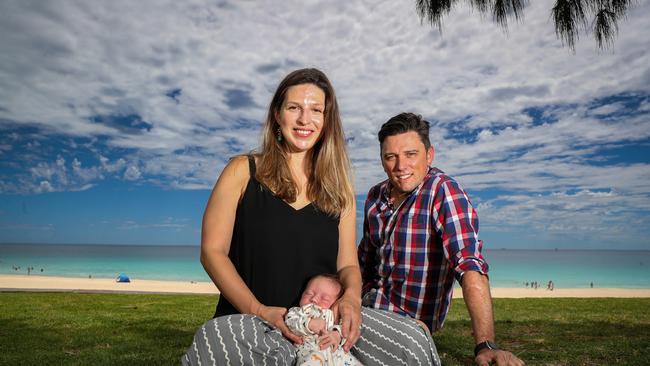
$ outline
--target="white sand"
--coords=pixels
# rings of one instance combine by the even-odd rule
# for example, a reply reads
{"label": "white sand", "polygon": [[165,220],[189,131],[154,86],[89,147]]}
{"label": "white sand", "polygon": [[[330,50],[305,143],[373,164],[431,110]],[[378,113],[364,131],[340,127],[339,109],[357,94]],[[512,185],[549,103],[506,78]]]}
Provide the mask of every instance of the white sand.
{"label": "white sand", "polygon": [[[60,291],[79,292],[166,293],[219,294],[218,288],[211,282],[172,281],[166,281],[131,279],[131,283],[118,283],[113,279],[56,277],[28,275],[0,275],[0,291]],[[562,288],[551,291],[544,289],[512,288],[492,288],[492,297],[497,298],[522,298],[557,297],[650,297],[650,289],[595,288]],[[458,287],[454,292],[454,297],[462,297],[462,292]]]}
{"label": "white sand", "polygon": [[14,290],[27,291],[52,291],[105,292],[122,292],[126,293],[130,292],[141,293],[184,293],[207,294],[217,294],[218,290],[214,284],[210,282],[168,281],[149,280],[131,279],[131,283],[118,283],[114,279],[92,278],[80,278],[58,277],[26,275],[0,275],[0,291]]}
{"label": "white sand", "polygon": [[[548,297],[578,297],[582,298],[605,297],[617,297],[621,298],[644,297],[650,297],[650,289],[635,289],[613,288],[557,288],[552,291],[544,289],[510,288],[492,288],[491,293],[494,298],[525,298]],[[454,291],[454,297],[462,297],[462,291]]]}

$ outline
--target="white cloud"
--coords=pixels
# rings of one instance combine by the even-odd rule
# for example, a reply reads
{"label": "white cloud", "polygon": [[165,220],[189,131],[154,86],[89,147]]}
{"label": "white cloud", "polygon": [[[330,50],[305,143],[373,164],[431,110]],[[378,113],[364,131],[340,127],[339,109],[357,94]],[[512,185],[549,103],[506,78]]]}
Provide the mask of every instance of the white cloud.
{"label": "white cloud", "polygon": [[624,104],[619,102],[615,102],[617,103],[606,104],[594,109],[589,112],[594,115],[607,115],[612,114],[616,112],[618,112],[625,108]]}
{"label": "white cloud", "polygon": [[[166,230],[179,231],[188,228],[189,226],[187,219],[180,219],[171,217],[163,218],[160,222],[148,223],[143,223],[137,222],[133,220],[127,220],[121,223],[117,227],[117,229],[122,230],[138,230],[147,229]],[[108,222],[101,222],[105,224],[108,224]]]}
{"label": "white cloud", "polygon": [[53,192],[54,190],[52,186],[49,181],[41,181],[37,190],[37,192]]}
{"label": "white cloud", "polygon": [[120,171],[125,167],[127,163],[126,162],[122,157],[118,159],[113,162],[111,162],[109,158],[105,157],[106,156],[99,155],[100,164],[103,170],[108,173],[114,173]]}
{"label": "white cloud", "polygon": [[[377,129],[388,118],[402,111],[415,111],[433,122],[431,137],[436,149],[436,164],[473,192],[496,189],[518,192],[527,205],[508,199],[497,215],[520,213],[523,208],[541,203],[531,193],[609,190],[647,201],[648,162],[608,163],[605,149],[649,140],[650,40],[647,36],[650,1],[638,1],[621,24],[613,51],[597,51],[591,35],[583,34],[573,54],[556,38],[550,16],[552,0],[528,2],[522,23],[511,22],[508,32],[462,5],[444,19],[443,34],[417,18],[414,1],[301,2],[113,1],[52,1],[42,2],[7,1],[0,3],[0,111],[0,129],[13,130],[0,145],[3,166],[23,165],[28,172],[16,178],[0,176],[0,192],[38,192],[87,188],[107,177],[143,181],[179,189],[210,188],[230,156],[253,149],[259,144],[259,129],[274,88],[287,71],[312,65],[326,72],[336,88],[354,169],[356,191],[364,195],[370,186],[385,178],[378,161]],[[49,143],[44,135],[68,137],[60,151],[44,153]],[[20,163],[9,162],[8,156],[19,156],[17,141],[42,154],[25,154]],[[635,112],[623,102],[606,98],[622,95],[641,99]],[[38,126],[40,132],[14,133],[14,126]],[[546,123],[536,123],[528,112],[537,107]],[[78,158],[73,152],[83,147],[96,161]],[[585,195],[591,201],[603,206],[607,202]],[[75,136],[88,140],[76,147]],[[551,231],[570,226],[554,224]],[[568,212],[575,212],[574,206],[562,206]],[[585,220],[584,227],[596,224]]]}
{"label": "white cloud", "polygon": [[[563,241],[557,243],[564,245],[578,235],[591,237],[598,246],[605,242],[622,247],[632,244],[624,241],[633,237],[637,245],[647,240],[643,223],[647,220],[638,214],[642,212],[647,212],[650,208],[650,200],[644,195],[636,195],[624,194],[614,191],[603,192],[583,190],[574,194],[560,193],[533,195],[506,195],[478,205],[482,228],[494,231],[523,230],[532,235],[540,234],[550,237],[561,237]],[[593,247],[593,243],[570,243],[589,247]]]}
{"label": "white cloud", "polygon": [[[594,97],[641,86],[638,76],[647,73],[646,54],[638,54],[640,40],[636,37],[649,7],[645,2],[630,12],[630,19],[622,24],[615,54],[593,52],[590,38],[579,43],[576,56],[561,48],[548,21],[549,2],[536,2],[527,7],[523,24],[511,24],[508,36],[499,27],[460,7],[447,18],[442,36],[427,25],[421,25],[411,3],[342,3],[310,10],[310,6],[289,3],[275,4],[232,3],[226,6],[199,2],[167,3],[130,2],[64,3],[55,1],[44,3],[8,3],[2,23],[6,34],[20,34],[4,40],[3,49],[11,50],[2,62],[3,83],[17,88],[3,88],[4,117],[15,121],[38,122],[68,134],[112,136],[117,146],[173,150],[196,142],[191,136],[197,124],[228,128],[235,119],[261,120],[272,90],[287,70],[304,65],[318,65],[328,72],[338,89],[348,131],[374,130],[381,121],[403,109],[412,109],[447,122],[470,114],[476,123],[487,124],[515,118],[524,106],[584,102]],[[154,127],[142,136],[125,135],[113,126],[89,122],[92,116],[137,113]],[[228,91],[245,90],[253,103],[245,108],[230,108],[226,103]],[[622,77],[616,64],[631,61],[631,66]],[[181,89],[177,102],[164,95],[172,89]]]}
{"label": "white cloud", "polygon": [[141,173],[138,167],[134,165],[129,165],[125,171],[124,174],[124,179],[129,180],[136,180],[140,178],[141,177]]}
{"label": "white cloud", "polygon": [[51,224],[35,225],[31,224],[17,223],[0,223],[0,229],[5,231],[12,230],[27,232],[40,231],[53,231],[56,229],[55,225]]}

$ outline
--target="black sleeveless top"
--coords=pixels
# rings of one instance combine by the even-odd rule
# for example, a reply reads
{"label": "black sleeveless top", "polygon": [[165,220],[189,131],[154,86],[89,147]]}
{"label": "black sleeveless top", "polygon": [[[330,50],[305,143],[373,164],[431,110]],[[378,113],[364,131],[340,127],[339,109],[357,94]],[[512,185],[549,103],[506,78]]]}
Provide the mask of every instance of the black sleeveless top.
{"label": "black sleeveless top", "polygon": [[[297,306],[303,289],[308,279],[317,274],[326,273],[336,273],[336,262],[338,251],[338,218],[334,218],[319,210],[311,203],[298,211],[275,195],[255,178],[255,162],[253,156],[249,156],[250,177],[245,192],[237,209],[229,256],[240,276],[260,302],[265,305],[286,307]],[[215,317],[239,313],[222,295],[217,306]]]}

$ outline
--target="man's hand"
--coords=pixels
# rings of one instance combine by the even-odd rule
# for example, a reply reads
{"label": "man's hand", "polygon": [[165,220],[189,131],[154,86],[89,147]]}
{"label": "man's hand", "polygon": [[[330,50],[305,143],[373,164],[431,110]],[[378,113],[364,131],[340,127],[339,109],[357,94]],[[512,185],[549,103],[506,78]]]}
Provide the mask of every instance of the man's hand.
{"label": "man's hand", "polygon": [[342,336],[346,339],[343,349],[347,354],[359,338],[361,327],[361,298],[355,299],[345,295],[332,305],[331,309],[333,312],[335,323],[340,323]]}
{"label": "man's hand", "polygon": [[482,351],[475,357],[475,361],[478,366],[488,366],[493,363],[499,366],[522,366],[526,364],[520,359],[512,353],[504,350],[496,350],[486,349]]}
{"label": "man's hand", "polygon": [[341,336],[338,331],[332,330],[334,331],[324,331],[318,339],[318,343],[321,350],[326,349],[324,348],[330,347],[334,351],[337,349],[341,341]]}
{"label": "man's hand", "polygon": [[302,337],[291,332],[285,323],[284,318],[287,312],[287,309],[282,307],[273,307],[262,305],[260,305],[256,315],[269,323],[274,327],[279,330],[280,330],[284,337],[296,344],[302,344],[303,342]]}

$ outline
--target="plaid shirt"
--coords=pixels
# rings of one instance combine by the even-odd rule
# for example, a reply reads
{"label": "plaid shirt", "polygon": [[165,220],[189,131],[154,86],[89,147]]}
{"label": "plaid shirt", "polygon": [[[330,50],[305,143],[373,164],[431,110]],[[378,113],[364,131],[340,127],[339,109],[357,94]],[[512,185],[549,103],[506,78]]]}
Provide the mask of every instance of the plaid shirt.
{"label": "plaid shirt", "polygon": [[466,194],[454,180],[436,168],[430,168],[422,183],[396,208],[391,207],[389,199],[389,184],[387,180],[370,189],[365,204],[364,235],[358,249],[360,264],[362,269],[364,305],[391,311],[422,320],[433,332],[442,327],[451,302],[454,277],[460,282],[465,271],[477,271],[487,275],[488,265],[481,254],[482,242],[478,238],[478,217]]}

